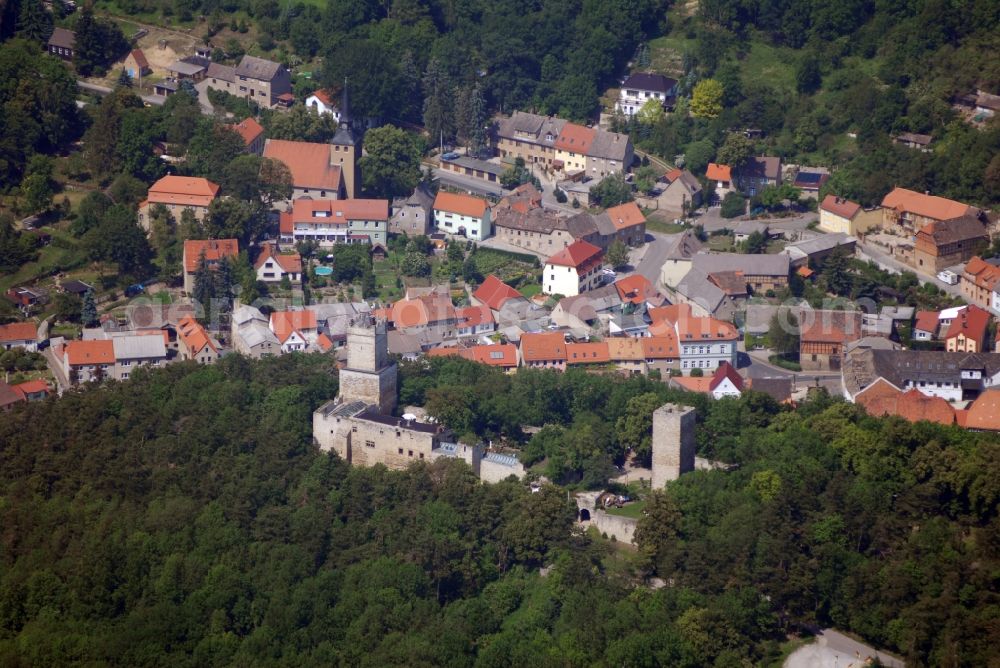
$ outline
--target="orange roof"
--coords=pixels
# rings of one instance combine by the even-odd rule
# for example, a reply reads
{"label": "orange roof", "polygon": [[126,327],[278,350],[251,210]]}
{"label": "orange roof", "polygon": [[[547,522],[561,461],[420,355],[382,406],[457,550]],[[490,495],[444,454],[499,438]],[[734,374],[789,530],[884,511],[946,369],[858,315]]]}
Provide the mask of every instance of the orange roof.
{"label": "orange roof", "polygon": [[708,180],[719,181],[725,181],[727,182],[732,180],[730,166],[713,163],[709,163],[706,172],[706,177]]}
{"label": "orange roof", "polygon": [[898,187],[885,196],[881,206],[903,212],[910,213],[938,220],[946,220],[962,216],[969,212],[973,207],[953,200],[921,193]]}
{"label": "orange roof", "polygon": [[[347,226],[350,221],[389,221],[389,201],[384,199],[317,200],[302,198],[294,201],[291,216],[292,225],[307,224],[338,225]],[[289,227],[288,234],[293,230]]]}
{"label": "orange roof", "polygon": [[396,328],[403,329],[456,320],[456,312],[449,297],[435,293],[410,299],[402,299],[393,304],[390,318]]}
{"label": "orange roof", "polygon": [[639,338],[629,337],[613,337],[606,340],[608,348],[610,359],[614,361],[644,361],[646,358],[644,348],[642,342]]}
{"label": "orange roof", "polygon": [[168,205],[207,207],[218,195],[220,186],[204,178],[168,175],[160,179],[149,188],[147,202]]}
{"label": "orange roof", "polygon": [[684,303],[678,303],[678,304],[649,308],[647,312],[651,320],[650,331],[655,334],[670,335],[675,335],[675,323],[682,319],[693,317],[690,304]]}
{"label": "orange roof", "polygon": [[677,341],[675,333],[671,330],[666,335],[643,337],[640,340],[643,347],[644,355],[647,360],[666,359],[674,359],[679,357],[679,353],[677,345]]}
{"label": "orange roof", "polygon": [[954,424],[956,420],[956,412],[948,402],[941,398],[928,396],[916,389],[903,392],[893,387],[880,378],[877,382],[858,395],[855,400],[858,404],[862,405],[869,414],[875,416],[893,415],[901,417],[910,422],[929,421],[946,425]]}
{"label": "orange roof", "polygon": [[477,346],[466,349],[462,356],[473,361],[492,366],[508,368],[513,368],[517,366],[517,349],[515,345],[509,344],[500,344]]}
{"label": "orange roof", "polygon": [[293,332],[297,332],[302,336],[304,331],[317,329],[316,313],[311,310],[302,310],[298,311],[277,311],[272,313],[270,319],[270,329],[282,344],[291,336]]}
{"label": "orange roof", "polygon": [[580,272],[585,272],[595,264],[599,264],[604,252],[598,247],[585,241],[576,241],[547,259],[546,264],[571,267],[575,268]]}
{"label": "orange roof", "polygon": [[557,332],[544,332],[542,333],[524,333],[520,339],[520,348],[522,357],[526,362],[539,361],[564,361],[568,358],[564,334]]}
{"label": "orange roof", "polygon": [[964,417],[964,426],[970,429],[974,429],[995,431],[1000,430],[1000,389],[988,389],[981,394],[969,408]]}
{"label": "orange roof", "polygon": [[678,178],[682,175],[683,171],[679,168],[675,168],[665,173],[664,178],[670,183],[672,183]]}
{"label": "orange roof", "polygon": [[290,170],[294,187],[335,191],[339,191],[342,181],[340,166],[331,164],[331,145],[324,143],[315,143],[273,139],[268,139],[265,144],[263,157],[275,159],[284,163]]}
{"label": "orange roof", "polygon": [[982,351],[986,336],[987,328],[991,318],[990,313],[975,305],[970,305],[959,313],[952,321],[943,339],[948,340],[960,336],[977,342],[977,351]]}
{"label": "orange roof", "polygon": [[589,151],[592,144],[597,134],[596,129],[587,127],[572,123],[566,123],[554,143],[555,149],[586,155]]}
{"label": "orange roof", "polygon": [[483,282],[473,293],[473,297],[480,302],[487,305],[491,309],[499,311],[509,299],[524,298],[517,290],[499,280],[497,277],[491,274]]}
{"label": "orange roof", "polygon": [[683,344],[698,341],[725,340],[737,340],[739,336],[736,328],[733,324],[711,317],[692,317],[682,318],[677,321],[677,330],[679,343]]}
{"label": "orange roof", "polygon": [[861,313],[853,311],[834,311],[825,310],[815,312],[808,322],[801,322],[807,318],[800,318],[800,341],[804,343],[809,342],[832,343],[843,343],[856,340],[862,337],[861,326]]}
{"label": "orange roof", "polygon": [[249,117],[238,123],[229,127],[239,134],[243,139],[246,145],[249,146],[264,133],[264,129],[253,117]]}
{"label": "orange roof", "polygon": [[333,98],[329,90],[323,89],[318,89],[311,94],[321,101],[324,105],[328,107],[333,106]]}
{"label": "orange roof", "polygon": [[[967,428],[968,424],[967,423],[968,415],[969,411],[966,409],[955,409],[956,424],[963,428]],[[982,398],[983,394],[979,396]]]}
{"label": "orange roof", "polygon": [[965,265],[964,272],[972,275],[976,285],[985,289],[991,290],[1000,279],[1000,268],[986,262],[976,255]]}
{"label": "orange roof", "polygon": [[0,342],[29,341],[35,341],[37,338],[37,328],[32,322],[17,322],[4,325],[0,325]]}
{"label": "orange roof", "polygon": [[489,307],[485,306],[471,306],[456,310],[456,315],[459,321],[459,326],[464,327],[475,327],[481,325],[495,322],[491,311]]}
{"label": "orange roof", "polygon": [[254,269],[260,269],[269,258],[273,258],[280,268],[286,273],[302,273],[302,257],[297,253],[287,254],[275,253],[272,244],[265,244],[254,265]]}
{"label": "orange roof", "polygon": [[804,265],[799,267],[796,271],[797,275],[803,278],[808,278],[812,276],[815,272],[807,266]]}
{"label": "orange roof", "polygon": [[605,342],[594,342],[592,343],[570,343],[566,345],[566,354],[567,362],[571,364],[594,363],[604,363],[610,361],[609,345]]}
{"label": "orange roof", "polygon": [[328,352],[334,345],[330,338],[324,333],[321,333],[317,338],[317,344],[323,352]]}
{"label": "orange roof", "polygon": [[862,208],[860,204],[844,199],[832,194],[828,194],[824,199],[820,206],[821,209],[839,217],[852,220]]}
{"label": "orange roof", "polygon": [[41,392],[49,392],[51,388],[46,381],[40,379],[36,379],[13,385],[14,388],[23,394],[33,394]]}
{"label": "orange roof", "polygon": [[676,376],[671,378],[672,382],[680,386],[685,390],[698,393],[707,393],[711,391],[713,377],[708,377]]}
{"label": "orange roof", "polygon": [[488,203],[486,200],[466,194],[439,191],[434,201],[433,209],[454,213],[475,218],[482,218],[485,214],[488,208]]}
{"label": "orange roof", "polygon": [[149,69],[149,63],[141,49],[133,49],[130,54],[136,62],[139,67],[143,69]]}
{"label": "orange roof", "polygon": [[919,330],[929,332],[933,335],[937,332],[939,321],[939,314],[934,311],[918,311],[916,314],[916,319],[914,327],[914,330]]}
{"label": "orange roof", "polygon": [[187,273],[194,273],[197,269],[200,258],[203,253],[208,263],[214,263],[224,258],[237,256],[239,252],[237,239],[195,240],[184,240],[184,268]]}
{"label": "orange roof", "polygon": [[629,202],[613,207],[607,208],[606,213],[617,230],[622,230],[640,225],[645,224],[646,218],[637,204],[634,202]]}
{"label": "orange roof", "polygon": [[217,353],[218,350],[212,341],[204,327],[192,317],[188,316],[183,318],[178,322],[177,331],[178,339],[182,342],[192,355],[196,355],[207,347]]}
{"label": "orange roof", "polygon": [[627,277],[616,281],[614,285],[622,301],[624,301],[635,304],[643,303],[651,293],[655,294],[656,291],[651,282],[642,275],[637,273]]}
{"label": "orange roof", "polygon": [[73,341],[66,343],[65,352],[69,365],[89,365],[106,364],[110,365],[115,363],[114,347],[112,340],[90,340],[86,341]]}
{"label": "orange roof", "polygon": [[859,392],[855,397],[855,402],[866,407],[868,402],[889,397],[895,397],[902,393],[901,391],[883,378],[879,377],[876,381]]}

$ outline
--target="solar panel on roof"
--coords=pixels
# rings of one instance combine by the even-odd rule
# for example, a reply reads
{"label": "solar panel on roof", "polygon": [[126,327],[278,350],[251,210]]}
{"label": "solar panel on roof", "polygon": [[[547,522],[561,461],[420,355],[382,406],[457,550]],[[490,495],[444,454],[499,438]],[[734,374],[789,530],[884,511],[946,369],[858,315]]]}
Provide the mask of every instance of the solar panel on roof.
{"label": "solar panel on roof", "polygon": [[808,183],[810,184],[817,183],[822,179],[822,174],[813,172],[800,172],[796,178],[796,182],[803,183]]}

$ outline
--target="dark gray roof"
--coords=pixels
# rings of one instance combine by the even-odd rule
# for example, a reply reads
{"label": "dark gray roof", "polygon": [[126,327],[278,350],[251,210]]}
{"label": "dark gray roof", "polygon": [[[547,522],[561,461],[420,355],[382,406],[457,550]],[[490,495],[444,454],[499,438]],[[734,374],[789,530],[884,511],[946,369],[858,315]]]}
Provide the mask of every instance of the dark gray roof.
{"label": "dark gray roof", "polygon": [[498,176],[502,175],[506,169],[504,166],[494,163],[465,156],[458,156],[460,157],[444,161],[451,163],[459,165],[459,166],[494,174]]}
{"label": "dark gray roof", "polygon": [[765,393],[780,402],[786,401],[790,398],[791,392],[792,378],[784,377],[750,378],[750,389],[754,391]]}
{"label": "dark gray roof", "polygon": [[498,212],[493,226],[549,234],[556,230],[564,230],[577,240],[601,231],[595,217],[585,212],[576,214],[568,218],[557,213],[543,208],[534,208],[522,213],[512,209],[506,209]]}
{"label": "dark gray roof", "polygon": [[629,88],[647,91],[659,92],[665,94],[670,94],[678,82],[674,79],[670,78],[660,74],[648,73],[637,73],[630,75],[622,85],[622,88]]}
{"label": "dark gray roof", "polygon": [[712,282],[703,270],[693,267],[681,280],[676,287],[677,292],[684,296],[689,302],[693,302],[710,313],[714,313],[725,300],[725,292]]}
{"label": "dark gray roof", "polygon": [[394,427],[404,430],[413,431],[423,433],[435,433],[439,431],[439,426],[435,424],[423,423],[413,420],[406,420],[402,418],[379,413],[377,408],[373,406],[369,406],[362,412],[355,415],[354,418]]}
{"label": "dark gray roof", "polygon": [[983,238],[988,240],[987,230],[975,215],[967,214],[960,217],[933,223],[924,227],[920,232],[929,234],[936,245],[940,245]]}
{"label": "dark gray roof", "polygon": [[674,260],[683,259],[690,259],[701,250],[702,244],[693,230],[689,229],[677,235],[672,241],[672,244],[664,259]]}
{"label": "dark gray roof", "polygon": [[213,62],[209,64],[207,71],[206,76],[210,78],[218,79],[230,82],[235,82],[235,69],[231,66]]}
{"label": "dark gray roof", "polygon": [[[505,138],[524,138],[524,135],[530,135],[539,143],[551,145],[558,136],[567,121],[563,119],[538,115],[525,112],[515,111],[511,117],[500,121],[498,128],[498,136]],[[546,134],[552,135],[552,140],[545,140]]]}
{"label": "dark gray roof", "polygon": [[75,32],[63,28],[55,27],[48,41],[48,45],[68,49],[73,49],[75,45]]}
{"label": "dark gray roof", "polygon": [[187,62],[179,59],[167,67],[168,71],[176,72],[179,74],[191,76],[195,75],[207,69],[201,65]]}
{"label": "dark gray roof", "polygon": [[271,81],[279,72],[281,68],[280,64],[272,61],[248,55],[244,55],[235,70],[236,76],[244,76],[258,80]]}
{"label": "dark gray roof", "polygon": [[745,275],[788,276],[790,264],[788,256],[780,254],[747,254],[725,253],[698,253],[692,257],[693,267],[699,269],[705,273],[712,273],[726,271],[743,271]]}
{"label": "dark gray roof", "polygon": [[780,178],[780,169],[781,161],[780,157],[770,156],[752,157],[740,172],[743,177],[750,176],[764,177],[768,179],[776,180]]}
{"label": "dark gray roof", "polygon": [[960,382],[962,370],[980,370],[987,376],[993,376],[1000,372],[1000,353],[957,353],[941,351],[903,350],[888,350],[859,347],[849,352],[843,370],[844,389],[853,396],[876,381],[880,377],[901,389],[909,382]]}

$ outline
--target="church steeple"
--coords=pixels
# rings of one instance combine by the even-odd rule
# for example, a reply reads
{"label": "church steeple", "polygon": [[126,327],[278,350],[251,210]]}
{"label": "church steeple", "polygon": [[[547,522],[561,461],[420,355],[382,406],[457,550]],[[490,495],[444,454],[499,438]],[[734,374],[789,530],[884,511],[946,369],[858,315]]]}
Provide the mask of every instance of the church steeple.
{"label": "church steeple", "polygon": [[340,166],[343,179],[344,193],[348,199],[355,199],[360,195],[361,177],[359,162],[362,152],[362,134],[355,132],[349,104],[348,80],[345,78],[342,95],[339,126],[331,142],[331,164]]}
{"label": "church steeple", "polygon": [[340,123],[341,127],[346,126],[351,126],[352,122],[350,115],[349,99],[348,80],[345,76],[342,93],[342,97],[340,113]]}

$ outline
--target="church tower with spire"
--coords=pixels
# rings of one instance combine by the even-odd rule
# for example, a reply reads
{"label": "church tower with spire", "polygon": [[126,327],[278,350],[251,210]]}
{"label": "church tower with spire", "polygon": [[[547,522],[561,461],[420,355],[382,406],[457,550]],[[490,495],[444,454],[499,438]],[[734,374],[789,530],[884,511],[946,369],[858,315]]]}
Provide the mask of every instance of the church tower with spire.
{"label": "church tower with spire", "polygon": [[359,196],[361,188],[361,175],[359,162],[362,152],[362,135],[355,131],[355,125],[350,113],[348,84],[345,78],[341,102],[339,127],[331,142],[331,165],[336,165],[340,167],[345,192],[348,199],[355,199]]}

